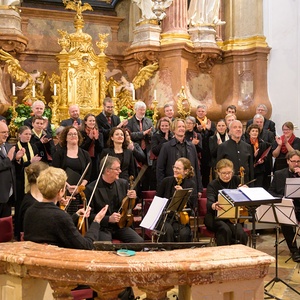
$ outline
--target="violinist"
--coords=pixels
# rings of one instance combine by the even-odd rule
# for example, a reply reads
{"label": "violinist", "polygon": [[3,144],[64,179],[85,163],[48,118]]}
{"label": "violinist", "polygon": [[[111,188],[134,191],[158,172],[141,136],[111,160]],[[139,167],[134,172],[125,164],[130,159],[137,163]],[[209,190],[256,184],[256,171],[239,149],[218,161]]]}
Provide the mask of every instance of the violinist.
{"label": "violinist", "polygon": [[[41,202],[36,201],[33,205],[28,208],[25,214],[24,221],[24,240],[39,243],[46,243],[60,247],[78,249],[93,249],[93,241],[97,240],[100,223],[106,212],[108,206],[104,206],[103,208],[94,218],[89,229],[84,237],[78,231],[74,223],[75,219],[80,215],[84,214],[83,209],[78,210],[76,214],[72,217],[57,206],[57,202],[61,200],[65,193],[67,176],[65,171],[59,168],[49,167],[41,172],[37,180],[37,186],[43,197]],[[89,211],[85,214],[89,215]]]}
{"label": "violinist", "polygon": [[[189,212],[181,213],[177,216],[172,217],[168,218],[164,226],[165,234],[161,236],[161,241],[168,242],[191,242],[192,235],[191,234],[191,229],[189,223],[189,215],[194,209],[196,204],[197,198],[197,190],[195,182],[193,178],[195,176],[193,167],[191,166],[191,162],[186,158],[182,157],[175,161],[173,168],[174,175],[169,177],[164,178],[158,190],[156,195],[163,198],[171,199],[175,191],[180,189],[189,188],[193,188],[192,194],[187,204],[186,208],[190,208]],[[184,220],[181,220],[183,216]]]}
{"label": "violinist", "polygon": [[[67,188],[69,195],[73,194],[74,198],[69,204],[67,212],[71,215],[75,213],[82,204],[82,200],[76,189],[76,185],[84,172],[87,166],[91,161],[90,154],[85,150],[79,147],[81,144],[83,139],[80,133],[76,128],[72,126],[68,126],[60,133],[61,146],[63,147],[54,154],[52,166],[64,169],[68,175],[67,184]],[[90,164],[80,184],[84,186],[87,184],[90,179],[92,168]]]}
{"label": "violinist", "polygon": [[[103,171],[100,178],[91,202],[91,214],[90,218],[93,219],[96,213],[97,213],[107,205],[110,205],[105,216],[100,224],[99,237],[99,241],[112,241],[112,239],[118,239],[125,243],[136,243],[143,242],[143,240],[132,227],[126,227],[121,228],[118,224],[123,214],[127,214],[127,211],[120,211],[123,199],[127,196],[130,199],[136,199],[136,190],[128,190],[128,181],[118,177],[121,172],[121,166],[120,161],[117,157],[109,156],[102,159],[100,163],[100,167]],[[90,199],[97,180],[87,185],[85,192],[87,199]],[[104,161],[105,163],[103,168]]]}
{"label": "violinist", "polygon": [[207,228],[215,233],[217,246],[230,245],[235,243],[238,241],[242,244],[247,245],[248,239],[247,235],[244,231],[241,223],[234,224],[231,220],[227,219],[217,219],[217,210],[222,210],[221,206],[218,202],[218,198],[219,190],[226,189],[237,189],[240,185],[240,178],[236,175],[234,175],[234,169],[233,164],[230,160],[226,159],[221,159],[216,165],[216,178],[209,183],[207,187],[207,213],[204,222]]}

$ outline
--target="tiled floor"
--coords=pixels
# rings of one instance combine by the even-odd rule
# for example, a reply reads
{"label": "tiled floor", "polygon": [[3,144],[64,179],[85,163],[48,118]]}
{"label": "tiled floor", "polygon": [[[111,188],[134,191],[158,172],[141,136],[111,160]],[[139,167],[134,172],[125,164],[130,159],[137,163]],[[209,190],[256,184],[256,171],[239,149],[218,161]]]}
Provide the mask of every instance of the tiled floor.
{"label": "tiled floor", "polygon": [[[282,280],[292,287],[300,293],[300,264],[294,263],[291,258],[288,262],[286,262],[290,256],[288,249],[284,241],[278,244],[278,278]],[[257,249],[275,257],[275,236],[276,238],[275,230],[271,229],[267,229],[269,230],[258,231],[256,246],[256,250]],[[266,294],[265,299],[274,299],[291,300],[300,300],[300,295],[291,290],[288,286],[280,282],[277,282],[269,285],[268,290],[271,295],[275,296],[274,298],[268,297]],[[268,275],[265,278],[265,282],[266,284],[272,280],[276,276],[275,271],[275,263],[270,266]],[[177,290],[176,288],[168,294],[168,299],[177,299],[172,296],[177,294]],[[141,299],[145,299],[145,295],[142,292],[135,290],[135,296],[139,296]],[[279,236],[279,242],[283,240],[281,233]]]}

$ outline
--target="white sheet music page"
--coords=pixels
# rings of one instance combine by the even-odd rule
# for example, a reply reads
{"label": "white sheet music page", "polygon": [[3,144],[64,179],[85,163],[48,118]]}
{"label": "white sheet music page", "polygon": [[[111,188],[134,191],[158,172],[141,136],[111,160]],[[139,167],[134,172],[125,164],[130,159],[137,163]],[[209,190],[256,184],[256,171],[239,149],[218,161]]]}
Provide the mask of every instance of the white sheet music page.
{"label": "white sheet music page", "polygon": [[251,187],[253,188],[240,187],[239,190],[240,190],[250,199],[254,201],[257,200],[266,200],[275,199],[275,197],[274,197],[263,188],[261,187]]}
{"label": "white sheet music page", "polygon": [[155,227],[164,209],[168,202],[168,200],[167,198],[163,198],[156,196],[155,196],[147,212],[140,225],[141,227],[153,230]]}

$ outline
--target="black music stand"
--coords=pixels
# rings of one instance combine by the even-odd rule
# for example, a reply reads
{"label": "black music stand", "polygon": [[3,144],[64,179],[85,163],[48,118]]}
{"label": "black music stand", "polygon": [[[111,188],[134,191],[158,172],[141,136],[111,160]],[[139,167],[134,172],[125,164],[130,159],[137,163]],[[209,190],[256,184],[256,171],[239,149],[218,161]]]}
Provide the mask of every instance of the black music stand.
{"label": "black music stand", "polygon": [[[160,220],[155,227],[152,233],[152,234],[157,236],[157,240],[156,241],[158,242],[160,237],[166,233],[164,229],[165,225],[166,222],[169,216],[171,216],[171,222],[177,214],[178,213],[182,211],[186,205],[192,193],[193,188],[186,188],[188,189],[183,189],[177,190],[175,191],[167,208],[160,216]],[[163,215],[165,217],[162,219]]]}
{"label": "black music stand", "polygon": [[241,187],[238,189],[224,189],[219,191],[234,207],[243,206],[247,207],[250,217],[251,215],[252,231],[251,235],[252,239],[252,246],[255,250],[256,246],[256,223],[255,225],[256,219],[256,211],[259,206],[263,204],[272,203],[277,203],[281,202],[281,198],[274,197],[270,194],[264,189],[260,187],[256,187],[250,188]]}
{"label": "black music stand", "polygon": [[275,283],[280,282],[282,283],[300,296],[300,293],[283,280],[278,276],[278,254],[279,236],[279,232],[280,224],[291,225],[297,225],[297,221],[294,208],[293,201],[292,199],[282,199],[282,203],[276,204],[265,205],[261,205],[257,213],[258,222],[260,222],[276,224],[275,249],[275,277],[264,286],[266,295],[267,295],[276,299],[280,299],[270,294],[266,289],[270,285],[272,284],[271,289]]}

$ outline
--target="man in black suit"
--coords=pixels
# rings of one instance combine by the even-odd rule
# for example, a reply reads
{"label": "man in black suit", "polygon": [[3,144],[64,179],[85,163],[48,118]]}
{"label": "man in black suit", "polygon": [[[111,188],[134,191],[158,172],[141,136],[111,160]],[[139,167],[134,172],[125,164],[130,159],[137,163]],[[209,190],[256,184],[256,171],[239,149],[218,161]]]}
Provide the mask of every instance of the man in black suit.
{"label": "man in black suit", "polygon": [[[273,196],[278,197],[283,197],[285,193],[286,178],[300,177],[300,150],[292,150],[287,153],[286,157],[288,168],[280,169],[282,170],[275,171],[273,180],[270,187],[269,191]],[[295,227],[293,226],[281,224],[281,229],[289,249],[292,255],[293,262],[300,262],[300,250],[297,246],[296,239],[293,243],[293,241],[295,234]],[[293,198],[296,216],[297,220],[300,221],[300,198]]]}
{"label": "man in black suit", "polygon": [[78,105],[76,104],[69,106],[69,112],[70,118],[61,121],[60,126],[65,126],[63,127],[70,126],[72,126],[71,125],[78,129],[81,124],[82,120],[79,118],[80,114],[80,109]]}
{"label": "man in black suit", "polygon": [[11,206],[14,201],[15,197],[15,176],[14,161],[16,160],[18,161],[25,153],[25,149],[22,149],[15,153],[15,146],[11,146],[10,144],[6,143],[6,141],[9,135],[9,131],[7,126],[4,122],[0,122],[0,188],[1,192],[0,203],[0,217],[6,217],[11,215]]}
{"label": "man in black suit", "polygon": [[102,131],[103,135],[104,147],[107,147],[107,143],[109,136],[110,130],[114,127],[116,127],[120,128],[126,126],[128,121],[124,120],[121,122],[119,117],[118,116],[114,114],[114,106],[112,98],[106,97],[103,102],[103,110],[100,114],[96,116],[96,120],[99,130]]}
{"label": "man in black suit", "polygon": [[[131,141],[138,143],[145,154],[147,159],[148,166],[152,166],[152,161],[150,158],[151,142],[151,138],[154,131],[154,127],[152,122],[149,118],[145,117],[146,109],[146,104],[142,101],[137,101],[134,106],[135,115],[130,119],[129,119],[126,127],[130,130],[131,134]],[[151,172],[151,168],[148,168],[141,181],[142,186],[142,190],[151,190],[156,188],[155,184],[155,180],[153,177],[153,172]]]}
{"label": "man in black suit", "polygon": [[[259,135],[259,136],[263,141],[267,143],[268,147],[272,145],[275,139],[274,133],[271,131],[267,130],[263,128],[264,124],[264,117],[260,114],[256,114],[253,118],[253,124],[257,124],[259,127],[261,131]],[[264,161],[265,167],[265,175],[263,181],[263,187],[267,190],[269,189],[271,180],[271,174],[273,166],[272,155],[272,151],[270,151]]]}
{"label": "man in black suit", "polygon": [[[44,102],[40,100],[36,100],[32,105],[32,107],[31,108],[34,115],[24,121],[24,125],[28,126],[31,130],[33,128],[32,123],[33,117],[35,116],[42,117],[45,109],[45,105]],[[48,136],[52,137],[52,135],[51,122],[49,121],[45,130],[46,131]]]}
{"label": "man in black suit", "polygon": [[[118,224],[123,214],[126,220],[127,213],[124,210],[121,215],[120,210],[122,204],[122,200],[127,196],[127,200],[136,199],[136,190],[128,190],[128,182],[124,179],[119,178],[120,172],[121,174],[120,161],[117,157],[108,156],[104,166],[102,175],[99,181],[91,202],[91,209],[90,219],[93,220],[96,214],[104,207],[108,204],[108,209],[105,216],[100,222],[99,239],[101,241],[112,241],[112,239],[118,239],[125,243],[134,243],[143,242],[143,240],[130,226],[126,226],[124,221],[125,227],[121,228]],[[95,186],[96,180],[87,186],[85,192],[87,198],[89,199]],[[100,167],[101,170],[105,159],[105,157],[101,160]]]}
{"label": "man in black suit", "polygon": [[[276,132],[275,124],[274,122],[270,120],[265,118],[266,113],[267,115],[268,110],[265,104],[259,104],[256,109],[256,114],[259,114],[263,116],[264,118],[264,122],[263,129],[267,130],[273,133],[275,138]],[[253,119],[247,121],[246,128],[247,128],[253,123]]]}
{"label": "man in black suit", "polygon": [[195,175],[195,180],[197,188],[198,196],[201,196],[203,189],[197,153],[196,147],[192,142],[185,140],[185,136],[186,126],[185,121],[181,119],[175,119],[172,124],[172,130],[175,136],[169,141],[164,143],[158,156],[157,163],[157,183],[158,187],[162,182],[164,178],[169,176],[173,176],[173,167],[177,159],[184,157],[190,160],[191,164],[194,169]]}
{"label": "man in black suit", "polygon": [[243,132],[243,128],[242,124],[239,120],[235,120],[230,123],[229,128],[229,133],[230,139],[222,143],[218,146],[217,153],[217,162],[222,159],[226,158],[233,162],[234,166],[235,175],[239,175],[242,166],[245,175],[244,179],[246,183],[254,178],[254,175],[253,152],[251,146],[247,143],[241,140]]}

